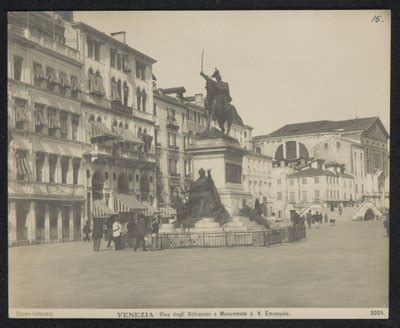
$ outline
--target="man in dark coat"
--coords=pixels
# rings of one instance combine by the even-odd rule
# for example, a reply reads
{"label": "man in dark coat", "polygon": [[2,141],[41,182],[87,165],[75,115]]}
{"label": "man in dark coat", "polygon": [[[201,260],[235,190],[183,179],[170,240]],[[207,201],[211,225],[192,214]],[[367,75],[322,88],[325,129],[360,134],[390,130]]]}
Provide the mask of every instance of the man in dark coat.
{"label": "man in dark coat", "polygon": [[311,228],[312,220],[312,215],[311,210],[309,210],[306,215],[307,225],[308,223],[308,228]]}
{"label": "man in dark coat", "polygon": [[101,241],[103,234],[103,220],[99,218],[94,218],[93,223],[93,235],[92,233],[94,247],[94,251],[99,251],[100,249]]}
{"label": "man in dark coat", "polygon": [[135,240],[134,251],[137,251],[138,246],[141,244],[143,248],[143,251],[146,251],[145,246],[145,242],[144,238],[146,233],[146,217],[145,219],[144,215],[140,215],[136,222],[135,223]]}
{"label": "man in dark coat", "polygon": [[160,219],[161,218],[157,217],[152,221],[151,227],[152,233],[152,249],[153,251],[158,249],[158,237],[159,231]]}
{"label": "man in dark coat", "polygon": [[85,236],[83,240],[86,241],[90,241],[90,237],[89,235],[91,232],[90,224],[89,221],[86,221],[86,224],[84,225],[83,232]]}

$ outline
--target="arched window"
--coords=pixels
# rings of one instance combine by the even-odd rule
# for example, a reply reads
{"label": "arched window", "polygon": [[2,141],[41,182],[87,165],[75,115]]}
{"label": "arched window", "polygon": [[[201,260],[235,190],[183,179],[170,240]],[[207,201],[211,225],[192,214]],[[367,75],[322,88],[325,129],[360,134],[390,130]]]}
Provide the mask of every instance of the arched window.
{"label": "arched window", "polygon": [[140,138],[142,134],[142,129],[140,126],[138,129],[137,136]]}
{"label": "arched window", "polygon": [[142,102],[142,98],[141,91],[138,87],[136,91],[137,103],[137,109],[140,110],[141,110]]}
{"label": "arched window", "polygon": [[120,129],[121,128],[123,127],[123,123],[121,121],[119,124]]}
{"label": "arched window", "polygon": [[283,159],[283,144],[281,144],[277,149],[275,153],[275,160],[279,160]]}
{"label": "arched window", "polygon": [[145,111],[146,111],[147,99],[147,95],[144,89],[142,92],[142,110]]}
{"label": "arched window", "polygon": [[102,121],[101,116],[98,116],[97,118],[97,122],[101,123]]}
{"label": "arched window", "polygon": [[112,125],[113,126],[118,126],[118,122],[115,120]]}
{"label": "arched window", "polygon": [[261,153],[261,148],[260,147],[256,147],[256,149],[255,149],[257,153]]}
{"label": "arched window", "polygon": [[126,81],[125,81],[123,85],[123,104],[126,106],[128,106],[129,96],[129,88]]}
{"label": "arched window", "polygon": [[292,159],[297,158],[296,147],[296,141],[290,141],[286,142],[286,158],[288,159]]}
{"label": "arched window", "polygon": [[307,149],[304,144],[300,143],[298,143],[299,147],[299,151],[300,157],[305,158],[309,158],[309,154]]}

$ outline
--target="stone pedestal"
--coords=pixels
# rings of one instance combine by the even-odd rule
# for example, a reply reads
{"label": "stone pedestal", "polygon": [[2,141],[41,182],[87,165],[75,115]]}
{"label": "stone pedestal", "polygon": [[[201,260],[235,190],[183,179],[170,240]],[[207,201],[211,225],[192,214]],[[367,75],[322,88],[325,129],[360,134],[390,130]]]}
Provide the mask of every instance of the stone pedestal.
{"label": "stone pedestal", "polygon": [[242,208],[244,204],[249,202],[252,198],[251,194],[245,190],[242,181],[242,160],[247,151],[240,146],[239,142],[231,137],[224,135],[218,131],[206,131],[197,135],[194,144],[189,146],[188,151],[192,156],[195,179],[197,178],[197,173],[202,167],[206,172],[211,168],[211,175],[221,199],[221,201],[230,215],[234,214],[236,210]]}
{"label": "stone pedestal", "polygon": [[195,223],[193,229],[192,227],[189,231],[193,233],[206,232],[211,232],[209,233],[216,232],[223,232],[223,229],[218,222],[215,222],[213,218],[203,218]]}
{"label": "stone pedestal", "polygon": [[159,233],[164,233],[168,234],[177,233],[184,233],[184,229],[182,228],[176,228],[175,229],[174,224],[170,223],[164,223],[160,225]]}
{"label": "stone pedestal", "polygon": [[224,225],[224,231],[231,232],[241,232],[260,231],[265,230],[265,227],[264,227],[256,222],[255,221],[251,221],[248,217],[238,216],[233,216],[232,221],[228,222]]}

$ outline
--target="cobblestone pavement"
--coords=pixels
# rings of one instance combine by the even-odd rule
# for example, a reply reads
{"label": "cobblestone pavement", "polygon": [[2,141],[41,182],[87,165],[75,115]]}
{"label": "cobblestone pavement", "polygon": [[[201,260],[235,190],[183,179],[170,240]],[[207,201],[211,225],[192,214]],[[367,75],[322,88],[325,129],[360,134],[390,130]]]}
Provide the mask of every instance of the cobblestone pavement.
{"label": "cobblestone pavement", "polygon": [[20,307],[31,308],[143,308],[208,307],[388,307],[388,271],[389,245],[382,223],[375,221],[352,222],[350,218],[341,216],[334,227],[327,224],[307,230],[307,240],[271,247],[253,247],[206,249],[180,249],[151,252],[134,252],[131,248],[116,252],[106,248],[102,241],[102,251],[93,253],[91,243],[79,242],[18,247],[9,248],[9,294],[10,308]]}

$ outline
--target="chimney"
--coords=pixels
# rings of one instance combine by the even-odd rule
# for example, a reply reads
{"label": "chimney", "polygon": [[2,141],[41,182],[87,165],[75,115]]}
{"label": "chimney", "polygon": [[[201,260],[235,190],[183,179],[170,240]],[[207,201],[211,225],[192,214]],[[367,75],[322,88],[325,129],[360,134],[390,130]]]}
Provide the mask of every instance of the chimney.
{"label": "chimney", "polygon": [[201,93],[199,94],[195,94],[195,104],[200,105],[204,105],[204,103],[203,94]]}
{"label": "chimney", "polygon": [[117,40],[125,44],[126,44],[126,32],[124,31],[119,31],[121,32],[117,32],[111,33],[111,36]]}

